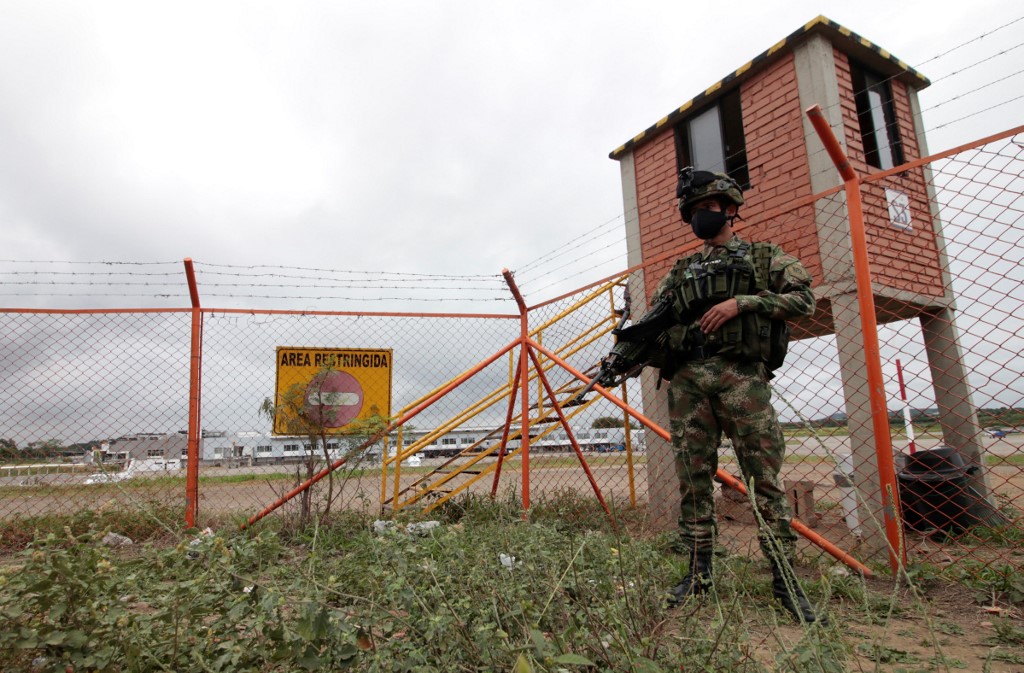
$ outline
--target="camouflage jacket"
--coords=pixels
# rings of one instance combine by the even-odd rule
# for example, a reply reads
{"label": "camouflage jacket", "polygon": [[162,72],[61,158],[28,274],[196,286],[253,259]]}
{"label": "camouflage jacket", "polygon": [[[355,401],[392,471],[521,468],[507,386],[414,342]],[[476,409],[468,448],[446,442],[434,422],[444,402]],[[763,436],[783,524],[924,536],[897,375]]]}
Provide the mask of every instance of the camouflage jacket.
{"label": "camouflage jacket", "polygon": [[[785,253],[779,246],[769,243],[757,243],[752,246],[758,274],[766,287],[755,295],[741,294],[735,296],[740,313],[755,312],[770,318],[783,320],[812,315],[816,303],[811,288],[812,278],[798,259]],[[744,241],[736,235],[723,246],[706,246],[704,250],[678,260],[672,272],[668,273],[660,282],[652,297],[651,304],[656,304],[663,294],[675,285],[675,269],[685,268],[698,259],[728,258]]]}

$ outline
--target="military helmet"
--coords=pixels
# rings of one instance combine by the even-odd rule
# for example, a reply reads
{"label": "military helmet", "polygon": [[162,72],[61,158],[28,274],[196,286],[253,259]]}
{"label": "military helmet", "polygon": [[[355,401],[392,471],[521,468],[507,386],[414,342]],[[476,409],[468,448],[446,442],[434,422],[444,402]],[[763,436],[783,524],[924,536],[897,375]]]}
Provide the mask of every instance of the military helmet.
{"label": "military helmet", "polygon": [[744,202],[741,188],[735,180],[724,173],[696,170],[691,167],[686,167],[680,171],[676,193],[679,209],[684,221],[689,223],[692,215],[692,205],[706,198],[717,197],[726,200],[740,207]]}

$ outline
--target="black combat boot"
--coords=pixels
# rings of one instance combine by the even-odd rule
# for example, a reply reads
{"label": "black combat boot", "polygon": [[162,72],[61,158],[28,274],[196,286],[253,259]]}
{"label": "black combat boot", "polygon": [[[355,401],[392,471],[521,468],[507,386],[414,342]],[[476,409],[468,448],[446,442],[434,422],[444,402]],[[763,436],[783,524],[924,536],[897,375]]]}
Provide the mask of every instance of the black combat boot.
{"label": "black combat boot", "polygon": [[793,562],[780,563],[776,557],[769,558],[773,580],[772,585],[774,594],[781,604],[797,621],[808,624],[817,622],[824,625],[828,623],[827,619],[823,614],[820,618],[814,611],[802,589],[795,574],[792,570]]}
{"label": "black combat boot", "polygon": [[685,602],[687,598],[705,593],[712,587],[712,557],[713,551],[709,549],[701,549],[692,551],[688,573],[680,583],[668,591],[668,607],[675,607]]}

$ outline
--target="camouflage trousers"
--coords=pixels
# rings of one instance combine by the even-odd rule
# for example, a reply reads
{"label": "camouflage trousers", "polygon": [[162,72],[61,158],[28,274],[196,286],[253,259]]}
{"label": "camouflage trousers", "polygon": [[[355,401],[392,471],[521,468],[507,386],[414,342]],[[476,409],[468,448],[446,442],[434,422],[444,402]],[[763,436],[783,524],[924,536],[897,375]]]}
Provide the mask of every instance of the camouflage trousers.
{"label": "camouflage trousers", "polygon": [[715,357],[685,364],[674,374],[668,389],[670,425],[681,498],[679,525],[681,543],[690,549],[709,549],[714,546],[717,532],[713,494],[713,478],[718,466],[718,452],[723,434],[731,438],[744,483],[748,485],[753,481],[756,506],[767,528],[759,533],[763,552],[768,555],[767,541],[773,537],[787,555],[792,553],[796,539],[790,525],[791,512],[784,492],[779,483],[779,476],[785,453],[785,443],[775,410],[770,403],[771,391],[764,364],[752,362],[738,362]]}

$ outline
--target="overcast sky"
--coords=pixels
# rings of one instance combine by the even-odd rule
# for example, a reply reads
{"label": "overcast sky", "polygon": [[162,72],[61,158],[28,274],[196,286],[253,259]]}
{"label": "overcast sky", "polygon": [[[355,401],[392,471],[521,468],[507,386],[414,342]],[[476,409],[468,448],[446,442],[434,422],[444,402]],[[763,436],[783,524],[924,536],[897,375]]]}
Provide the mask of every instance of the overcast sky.
{"label": "overcast sky", "polygon": [[[1024,122],[1024,77],[1017,75],[1024,39],[1024,10],[1010,0],[752,2],[441,2],[61,2],[0,0],[0,259],[9,260],[173,262],[189,256],[202,263],[433,273],[499,274],[502,268],[532,269],[535,290],[557,279],[572,256],[538,265],[538,259],[595,231],[612,236],[592,257],[604,274],[623,268],[621,179],[608,152],[821,13],[887,49],[936,82],[921,94],[932,152]],[[595,277],[574,277],[569,287]]]}

